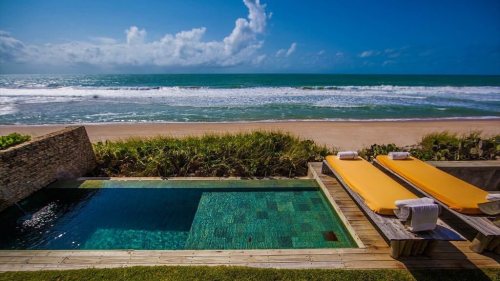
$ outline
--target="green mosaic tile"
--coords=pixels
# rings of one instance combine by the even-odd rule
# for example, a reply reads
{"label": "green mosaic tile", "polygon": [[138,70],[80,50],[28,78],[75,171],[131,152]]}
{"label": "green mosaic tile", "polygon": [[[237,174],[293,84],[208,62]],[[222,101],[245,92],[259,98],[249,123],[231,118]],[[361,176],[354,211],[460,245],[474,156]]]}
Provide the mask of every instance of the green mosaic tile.
{"label": "green mosaic tile", "polygon": [[[0,248],[59,249],[273,249],[296,248],[329,248],[354,247],[355,244],[336,214],[318,189],[315,181],[287,180],[281,186],[279,181],[231,181],[103,181],[81,182],[45,189],[39,194],[19,204],[29,212],[34,212],[48,202],[61,202],[57,210],[58,220],[53,222],[39,234],[14,236],[15,240],[0,244]],[[17,210],[1,213],[0,220],[15,225],[21,215]],[[334,232],[339,241],[327,241],[322,234],[327,231]],[[6,233],[15,233],[15,229]]]}
{"label": "green mosaic tile", "polygon": [[[336,220],[326,202],[322,200],[321,204],[311,204],[310,195],[317,195],[317,191],[279,192],[271,192],[257,191],[258,194],[250,192],[207,192],[203,194],[185,247],[191,249],[204,249],[208,248],[219,249],[228,249],[243,248],[247,249],[266,248],[305,248],[352,247],[351,239],[335,242],[325,241],[322,233],[327,230],[336,232],[339,236],[348,234],[343,230],[338,228]],[[206,231],[201,230],[215,228],[217,234],[220,227],[226,227],[228,231],[224,241],[220,241],[218,233],[215,237],[205,236]],[[220,217],[228,214],[233,220],[232,224],[217,224],[225,219]],[[212,219],[211,223],[205,223],[208,216]],[[221,206],[225,212],[219,212],[217,206]],[[265,203],[254,204],[255,199]],[[254,206],[246,209],[241,207],[245,205]],[[303,211],[291,210],[295,206]],[[275,205],[276,209],[267,207]],[[242,217],[247,218],[244,223]],[[319,216],[323,220],[318,220]]]}
{"label": "green mosaic tile", "polygon": [[259,219],[268,219],[269,217],[267,212],[263,211],[258,211],[256,216],[258,220]]}

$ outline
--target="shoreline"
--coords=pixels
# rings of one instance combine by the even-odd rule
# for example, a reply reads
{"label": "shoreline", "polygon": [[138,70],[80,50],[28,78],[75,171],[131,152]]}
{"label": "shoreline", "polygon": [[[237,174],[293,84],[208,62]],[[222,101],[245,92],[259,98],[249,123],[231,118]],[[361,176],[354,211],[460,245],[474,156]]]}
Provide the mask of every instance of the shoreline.
{"label": "shoreline", "polygon": [[2,127],[17,126],[21,127],[46,126],[83,126],[106,125],[119,125],[124,124],[129,125],[152,124],[233,124],[256,123],[271,123],[310,122],[324,122],[347,123],[371,123],[378,122],[382,123],[401,122],[439,122],[472,121],[500,121],[500,116],[475,116],[471,117],[453,117],[431,118],[392,118],[370,119],[289,119],[284,119],[248,120],[224,121],[138,121],[94,122],[61,123],[35,124],[22,124],[18,123],[10,124],[0,124],[0,128]]}
{"label": "shoreline", "polygon": [[471,119],[451,120],[368,121],[314,121],[310,120],[290,121],[223,122],[210,122],[200,123],[196,122],[160,123],[127,123],[55,124],[33,125],[0,125],[0,136],[14,132],[31,135],[35,137],[61,129],[67,126],[85,126],[88,134],[92,142],[122,139],[130,137],[152,137],[160,135],[175,137],[198,136],[206,134],[216,134],[250,132],[258,130],[279,131],[288,132],[301,138],[314,140],[318,144],[345,150],[350,149],[359,149],[376,143],[381,144],[394,143],[399,146],[415,144],[427,133],[447,131],[453,133],[462,134],[481,130],[484,136],[491,136],[500,134],[500,119]]}

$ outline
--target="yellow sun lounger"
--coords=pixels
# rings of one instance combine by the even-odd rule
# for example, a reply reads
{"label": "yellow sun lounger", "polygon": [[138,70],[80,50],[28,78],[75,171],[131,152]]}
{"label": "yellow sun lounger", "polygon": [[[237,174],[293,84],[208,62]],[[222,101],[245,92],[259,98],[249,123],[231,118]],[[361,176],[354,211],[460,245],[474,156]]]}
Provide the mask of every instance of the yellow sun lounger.
{"label": "yellow sun lounger", "polygon": [[486,197],[489,193],[444,172],[424,162],[412,157],[402,160],[392,160],[387,156],[379,155],[374,162],[382,168],[391,173],[397,178],[401,180],[418,192],[426,196],[432,197],[448,212],[460,220],[460,228],[467,227],[474,230],[476,234],[471,244],[470,248],[476,252],[480,253],[486,250],[500,254],[500,228],[491,221],[496,218],[482,213],[478,205],[483,205],[488,204]]}
{"label": "yellow sun lounger", "polygon": [[334,156],[327,156],[323,162],[322,173],[328,175],[333,175],[383,236],[385,240],[389,242],[391,249],[391,257],[396,258],[406,256],[429,255],[435,247],[437,241],[460,241],[465,239],[440,219],[439,218],[436,227],[433,231],[413,232],[409,231],[401,221],[395,216],[394,211],[396,209],[395,200],[414,199],[418,198],[415,194],[411,192],[368,162],[360,158],[349,160],[341,160]]}
{"label": "yellow sun lounger", "polygon": [[379,163],[401,176],[420,189],[446,205],[451,209],[464,214],[481,214],[478,204],[487,202],[486,197],[489,193],[464,181],[442,171],[435,167],[413,157],[403,160],[393,160],[385,155],[380,155],[375,158]]}
{"label": "yellow sun lounger", "polygon": [[393,215],[396,208],[395,200],[414,199],[419,198],[391,178],[383,173],[367,161],[359,157],[352,160],[341,160],[334,156],[327,156],[325,161],[334,169],[335,169],[348,185],[352,189],[363,199],[365,204],[373,211],[379,214],[388,215]]}

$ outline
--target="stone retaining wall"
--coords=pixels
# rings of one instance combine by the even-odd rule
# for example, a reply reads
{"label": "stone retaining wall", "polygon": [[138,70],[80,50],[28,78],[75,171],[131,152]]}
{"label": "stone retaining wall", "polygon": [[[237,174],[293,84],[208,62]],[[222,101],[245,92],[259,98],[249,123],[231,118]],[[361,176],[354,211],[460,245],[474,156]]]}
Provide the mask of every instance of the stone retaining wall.
{"label": "stone retaining wall", "polygon": [[46,186],[57,179],[74,178],[84,175],[95,167],[95,156],[85,128],[82,126],[77,127],[68,127],[62,130],[36,138],[28,142],[0,151],[0,211],[20,200],[25,198],[34,192]]}
{"label": "stone retaining wall", "polygon": [[500,161],[429,161],[430,164],[446,172],[483,189],[489,191],[500,191]]}

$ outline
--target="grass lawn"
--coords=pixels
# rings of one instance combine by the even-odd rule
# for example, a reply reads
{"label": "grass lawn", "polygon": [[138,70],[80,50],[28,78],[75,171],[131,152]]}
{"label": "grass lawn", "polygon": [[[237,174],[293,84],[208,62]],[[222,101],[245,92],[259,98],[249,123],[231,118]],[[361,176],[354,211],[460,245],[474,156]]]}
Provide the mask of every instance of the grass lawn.
{"label": "grass lawn", "polygon": [[476,281],[485,280],[500,280],[500,269],[468,270],[414,270],[410,271],[404,270],[326,270],[314,269],[300,270],[278,269],[262,269],[242,267],[187,267],[178,266],[174,267],[164,266],[156,267],[137,267],[106,269],[88,269],[61,271],[15,272],[0,273],[0,280],[21,280],[25,281],[34,280],[83,280],[87,281],[96,280],[209,280],[231,281],[240,280],[359,280],[367,281],[372,280],[454,280],[472,280]]}

